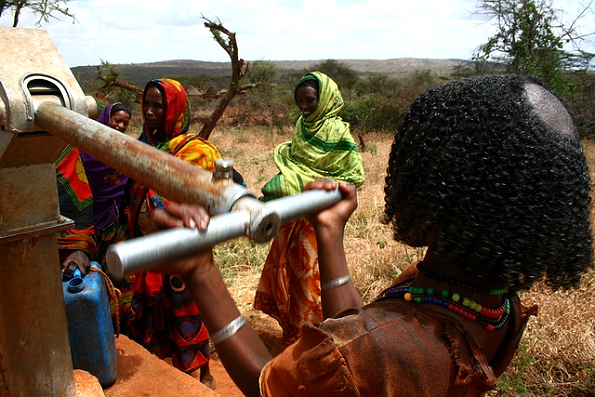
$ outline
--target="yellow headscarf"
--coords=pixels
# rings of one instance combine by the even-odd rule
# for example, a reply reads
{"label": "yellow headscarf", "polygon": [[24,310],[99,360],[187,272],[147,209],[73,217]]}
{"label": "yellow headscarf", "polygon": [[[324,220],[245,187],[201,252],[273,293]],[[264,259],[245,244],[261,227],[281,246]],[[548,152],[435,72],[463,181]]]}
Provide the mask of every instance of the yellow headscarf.
{"label": "yellow headscarf", "polygon": [[337,85],[330,77],[320,72],[312,72],[303,76],[297,86],[296,91],[304,81],[313,79],[317,80],[319,86],[317,104],[314,110],[308,115],[301,115],[296,124],[292,140],[281,144],[275,148],[274,156],[275,162],[280,172],[274,177],[262,188],[263,200],[269,200],[301,192],[306,184],[313,180],[321,178],[328,178],[343,182],[361,186],[365,179],[361,155],[350,133],[349,124],[345,122],[337,115],[343,106],[344,102]]}

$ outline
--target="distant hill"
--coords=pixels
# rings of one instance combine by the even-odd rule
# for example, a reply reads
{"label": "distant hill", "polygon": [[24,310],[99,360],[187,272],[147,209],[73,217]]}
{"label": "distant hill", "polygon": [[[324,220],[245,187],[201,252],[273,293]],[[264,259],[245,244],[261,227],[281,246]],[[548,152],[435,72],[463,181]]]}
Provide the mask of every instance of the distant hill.
{"label": "distant hill", "polygon": [[[142,86],[151,79],[173,76],[198,76],[203,75],[215,78],[228,78],[231,74],[231,62],[211,62],[191,60],[172,60],[159,62],[138,64],[117,64],[111,65],[121,73],[122,78],[138,86]],[[398,58],[385,60],[336,60],[348,66],[362,76],[370,74],[384,74],[396,78],[402,78],[418,70],[428,69],[440,75],[451,75],[453,67],[468,64],[468,61],[453,59],[434,59]],[[278,65],[281,73],[301,73],[308,70],[314,65],[322,62],[322,60],[312,60],[310,61],[271,61]],[[73,73],[81,82],[94,80],[97,76],[96,66],[79,66],[71,69]]]}
{"label": "distant hill", "polygon": [[[428,69],[440,75],[450,75],[454,67],[462,65],[469,64],[469,61],[453,59],[433,59],[411,58],[395,58],[397,59],[377,60],[336,60],[339,62],[348,66],[362,76],[373,74],[383,74],[397,78],[402,78],[407,76],[418,70],[423,70]],[[311,66],[322,62],[322,60],[315,60],[313,61],[275,61],[282,71],[287,72],[302,72],[310,69]]]}

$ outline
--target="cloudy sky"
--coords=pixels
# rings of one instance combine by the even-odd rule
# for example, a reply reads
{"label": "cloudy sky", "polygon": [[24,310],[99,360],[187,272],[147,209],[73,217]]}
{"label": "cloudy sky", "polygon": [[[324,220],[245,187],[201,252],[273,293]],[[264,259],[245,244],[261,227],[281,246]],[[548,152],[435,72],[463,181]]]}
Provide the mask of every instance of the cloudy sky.
{"label": "cloudy sky", "polygon": [[[219,19],[228,30],[236,33],[240,57],[248,61],[261,60],[384,59],[408,57],[445,59],[449,58],[470,59],[473,53],[494,31],[493,25],[485,22],[485,17],[475,14],[479,0],[246,0],[176,0],[167,2],[156,0],[72,0],[67,4],[77,21],[62,16],[48,23],[42,22],[41,29],[47,30],[69,67],[99,64],[103,60],[112,63],[140,63],[179,59],[189,59],[207,61],[230,61],[227,53],[214,41],[201,16],[214,20]],[[569,20],[588,0],[556,0],[556,6],[565,11]],[[36,17],[24,12],[17,27],[24,28],[36,28]],[[581,23],[587,28],[595,28],[595,20],[591,12]],[[11,16],[5,14],[0,19],[0,26],[11,27]]]}

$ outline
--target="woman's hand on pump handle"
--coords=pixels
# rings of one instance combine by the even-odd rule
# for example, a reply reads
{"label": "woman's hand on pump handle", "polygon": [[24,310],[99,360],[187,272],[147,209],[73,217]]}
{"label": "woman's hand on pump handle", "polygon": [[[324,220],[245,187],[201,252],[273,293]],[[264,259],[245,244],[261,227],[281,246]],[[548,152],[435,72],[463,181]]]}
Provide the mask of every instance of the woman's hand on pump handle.
{"label": "woman's hand on pump handle", "polygon": [[337,189],[342,193],[343,199],[333,206],[329,208],[308,216],[308,220],[314,225],[315,229],[335,229],[335,231],[342,231],[348,220],[357,207],[357,195],[355,185],[348,185],[343,183],[339,183],[330,179],[318,179],[307,184],[303,191],[314,190],[324,190],[331,191]]}
{"label": "woman's hand on pump handle", "polygon": [[[352,213],[357,207],[357,195],[355,186],[336,182],[329,179],[320,179],[309,183],[304,189],[304,191],[317,189],[331,191],[338,188],[343,195],[343,199],[333,206],[320,212],[309,215],[308,219],[318,231],[330,234],[335,234],[342,237],[344,227]],[[202,231],[207,230],[210,220],[210,216],[202,206],[182,203],[170,203],[162,210],[155,210],[150,218],[153,225],[152,230],[162,230],[179,227],[196,228]],[[193,271],[196,267],[212,263],[212,254],[210,248],[195,256],[168,264],[168,268],[160,269],[166,273],[184,276]]]}
{"label": "woman's hand on pump handle", "polygon": [[[202,206],[182,203],[178,204],[172,202],[167,205],[164,210],[156,210],[152,213],[151,218],[154,230],[162,230],[181,227],[192,228],[197,228],[201,231],[206,231],[209,225],[210,217],[206,210]],[[168,262],[167,266],[159,270],[168,274],[176,274],[182,277],[185,277],[201,266],[212,264],[213,261],[211,248],[200,252],[199,254],[175,261]]]}

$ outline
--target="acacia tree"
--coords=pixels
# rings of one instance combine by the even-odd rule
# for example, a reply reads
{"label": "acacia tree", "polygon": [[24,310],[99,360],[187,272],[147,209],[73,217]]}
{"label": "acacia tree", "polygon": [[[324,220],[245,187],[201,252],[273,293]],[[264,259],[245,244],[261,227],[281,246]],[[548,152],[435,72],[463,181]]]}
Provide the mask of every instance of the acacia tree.
{"label": "acacia tree", "polygon": [[351,89],[357,84],[359,77],[357,73],[348,66],[336,60],[329,59],[313,65],[312,70],[317,70],[326,74],[332,78],[338,85],[342,89]]}
{"label": "acacia tree", "polygon": [[481,45],[474,57],[477,72],[482,72],[494,67],[504,68],[507,72],[520,74],[537,76],[549,85],[553,89],[567,96],[571,96],[573,88],[568,79],[560,71],[577,68],[579,61],[593,55],[584,52],[574,53],[563,50],[564,43],[576,43],[582,41],[589,34],[582,36],[577,33],[575,27],[576,21],[584,15],[584,10],[571,25],[565,26],[561,21],[559,12],[552,7],[551,0],[482,0],[479,9],[479,13],[487,16],[488,21],[492,21],[496,24],[497,32],[486,43]]}
{"label": "acacia tree", "polygon": [[0,17],[7,11],[12,12],[13,18],[13,27],[17,27],[21,13],[24,9],[28,9],[31,12],[39,17],[38,21],[35,23],[40,26],[42,21],[48,22],[50,18],[56,18],[55,14],[61,14],[70,18],[75,19],[74,15],[69,10],[67,6],[68,0],[0,0]]}

